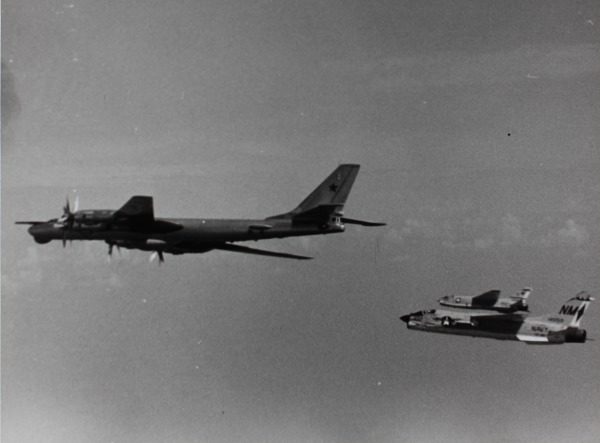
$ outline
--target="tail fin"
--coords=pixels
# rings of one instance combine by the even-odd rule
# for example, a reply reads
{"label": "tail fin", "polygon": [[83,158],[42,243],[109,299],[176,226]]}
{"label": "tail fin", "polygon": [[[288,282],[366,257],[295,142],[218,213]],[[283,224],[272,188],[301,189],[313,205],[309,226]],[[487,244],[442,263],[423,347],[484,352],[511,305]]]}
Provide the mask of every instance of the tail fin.
{"label": "tail fin", "polygon": [[[285,215],[295,218],[318,219],[328,218],[332,213],[336,213],[340,215],[342,210],[359,170],[360,165],[356,164],[343,164],[338,167],[293,210]],[[281,216],[273,216],[273,218]]]}
{"label": "tail fin", "polygon": [[591,296],[584,291],[583,291],[565,302],[560,309],[558,315],[562,318],[569,322],[568,327],[579,327],[582,317],[590,302],[594,300]]}
{"label": "tail fin", "polygon": [[525,288],[524,288],[519,292],[512,296],[511,297],[511,298],[525,301],[528,298],[532,291],[532,289],[528,287],[527,287]]}

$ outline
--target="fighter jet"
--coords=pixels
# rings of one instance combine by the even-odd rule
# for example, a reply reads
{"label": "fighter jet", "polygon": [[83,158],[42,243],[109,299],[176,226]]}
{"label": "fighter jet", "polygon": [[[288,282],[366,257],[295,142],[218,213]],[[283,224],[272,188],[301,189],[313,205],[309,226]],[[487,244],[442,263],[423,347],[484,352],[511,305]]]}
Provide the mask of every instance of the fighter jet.
{"label": "fighter jet", "polygon": [[503,312],[528,311],[528,306],[526,301],[531,292],[531,288],[525,288],[511,297],[500,297],[501,290],[491,290],[476,296],[462,296],[450,295],[442,297],[438,301],[440,305],[445,306],[458,308],[491,310]]}
{"label": "fighter jet", "polygon": [[516,340],[531,344],[585,343],[587,336],[586,330],[579,327],[583,315],[590,302],[594,299],[585,292],[581,292],[569,299],[563,304],[558,313],[540,316],[532,316],[524,312],[504,313],[480,312],[476,313],[436,309],[416,312],[406,315],[399,318],[407,324],[408,329],[430,332],[507,340]]}
{"label": "fighter jet", "polygon": [[159,263],[164,261],[164,254],[203,253],[214,249],[243,253],[297,259],[310,259],[310,257],[280,252],[268,251],[234,244],[234,242],[298,236],[339,233],[345,230],[344,224],[353,224],[365,226],[382,226],[386,223],[372,222],[343,217],[343,208],[359,170],[359,164],[342,164],[337,168],[292,211],[260,219],[155,218],[152,196],[133,196],[119,210],[85,210],[71,209],[68,198],[61,217],[45,221],[19,221],[15,223],[30,225],[28,231],[37,243],[43,244],[55,240],[61,240],[64,247],[67,240],[100,240],[108,243],[108,252],[111,256],[114,247],[150,251],[159,258]]}

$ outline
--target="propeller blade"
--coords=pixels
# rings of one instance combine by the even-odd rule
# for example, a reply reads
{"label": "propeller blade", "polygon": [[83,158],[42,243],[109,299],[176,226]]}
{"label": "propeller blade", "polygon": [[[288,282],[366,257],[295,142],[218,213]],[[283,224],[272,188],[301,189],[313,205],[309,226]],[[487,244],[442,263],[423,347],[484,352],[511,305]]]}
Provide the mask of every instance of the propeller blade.
{"label": "propeller blade", "polygon": [[[79,194],[77,193],[75,195],[73,207],[73,213],[77,212],[79,208]],[[78,191],[74,191],[76,192]]]}
{"label": "propeller blade", "polygon": [[64,215],[68,215],[67,216],[71,214],[70,208],[70,204],[69,199],[67,194],[66,199],[66,203],[63,209]]}
{"label": "propeller blade", "polygon": [[163,253],[162,251],[154,251],[151,255],[149,261],[152,262],[156,260],[158,257],[158,261],[159,265],[164,262],[164,258]]}

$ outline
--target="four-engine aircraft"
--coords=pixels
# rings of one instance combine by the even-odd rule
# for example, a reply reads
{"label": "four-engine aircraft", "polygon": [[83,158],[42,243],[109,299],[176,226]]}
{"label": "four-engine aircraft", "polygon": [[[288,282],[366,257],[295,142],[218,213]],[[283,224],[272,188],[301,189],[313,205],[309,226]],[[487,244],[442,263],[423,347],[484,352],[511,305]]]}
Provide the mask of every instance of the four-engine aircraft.
{"label": "four-engine aircraft", "polygon": [[468,309],[476,309],[491,310],[503,312],[528,311],[527,299],[531,292],[531,288],[524,288],[519,292],[512,296],[506,297],[500,297],[501,291],[497,290],[491,290],[476,296],[462,296],[450,295],[442,297],[437,301],[443,306]]}
{"label": "four-engine aircraft", "polygon": [[586,341],[587,335],[586,330],[579,327],[583,315],[590,302],[594,299],[585,292],[580,292],[563,304],[558,313],[540,316],[531,316],[525,312],[502,313],[457,311],[435,309],[410,313],[399,318],[407,324],[408,329],[430,332],[507,340],[516,340],[531,344],[543,344],[582,343]]}
{"label": "four-engine aircraft", "polygon": [[67,240],[101,240],[107,243],[110,256],[114,247],[151,251],[159,258],[159,262],[165,261],[163,254],[203,253],[214,249],[251,254],[298,259],[310,259],[310,257],[280,252],[269,251],[238,245],[233,242],[300,236],[340,233],[345,230],[344,224],[355,224],[365,226],[382,226],[386,223],[371,222],[343,217],[343,208],[359,170],[359,164],[342,164],[332,173],[292,211],[262,219],[238,219],[158,218],[154,217],[153,198],[149,196],[134,196],[118,210],[71,210],[68,198],[62,216],[48,221],[20,221],[15,223],[30,225],[28,231],[39,244],[47,243],[53,240],[61,240],[64,246]]}

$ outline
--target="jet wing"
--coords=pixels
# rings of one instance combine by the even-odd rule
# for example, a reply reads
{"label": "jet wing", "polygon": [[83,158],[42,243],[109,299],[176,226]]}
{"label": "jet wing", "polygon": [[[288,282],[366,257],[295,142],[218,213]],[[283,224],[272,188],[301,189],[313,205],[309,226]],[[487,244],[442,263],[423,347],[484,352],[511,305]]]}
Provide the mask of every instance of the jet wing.
{"label": "jet wing", "polygon": [[501,291],[499,290],[491,290],[479,295],[472,298],[472,305],[490,306],[494,305],[498,301]]}
{"label": "jet wing", "polygon": [[470,319],[473,324],[484,330],[502,331],[504,332],[516,334],[519,330],[525,319],[526,315],[518,313],[494,314],[487,315],[483,313],[479,313],[471,316]]}
{"label": "jet wing", "polygon": [[313,258],[311,257],[292,254],[270,251],[247,247],[245,246],[236,245],[229,243],[224,243],[218,245],[212,246],[212,248],[227,251],[259,255],[287,258],[303,260],[308,260]]}
{"label": "jet wing", "polygon": [[120,222],[124,222],[132,224],[150,224],[154,222],[153,198],[149,196],[133,196],[119,209],[114,214],[115,221]]}
{"label": "jet wing", "polygon": [[524,313],[517,312],[511,313],[501,313],[489,312],[491,313],[483,312],[477,312],[479,313],[470,314],[471,319],[488,319],[493,321],[503,319],[501,320],[516,321],[524,320],[523,319],[528,316]]}

